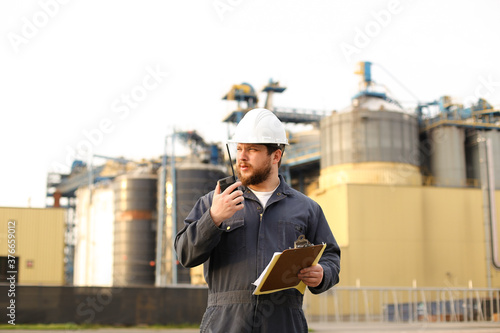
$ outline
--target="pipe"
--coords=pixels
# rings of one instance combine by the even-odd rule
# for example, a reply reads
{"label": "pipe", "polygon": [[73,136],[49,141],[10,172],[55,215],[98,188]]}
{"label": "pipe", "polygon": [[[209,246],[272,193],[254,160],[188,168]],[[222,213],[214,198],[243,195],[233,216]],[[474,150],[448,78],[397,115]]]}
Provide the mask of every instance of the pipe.
{"label": "pipe", "polygon": [[498,260],[498,241],[496,233],[496,216],[495,191],[493,161],[491,150],[491,139],[487,139],[483,137],[479,136],[477,140],[479,144],[479,152],[481,168],[481,185],[483,200],[483,212],[485,239],[486,251],[487,286],[491,289],[491,270],[490,263],[495,269],[500,270],[500,264]]}
{"label": "pipe", "polygon": [[167,138],[165,138],[164,147],[164,152],[162,160],[162,167],[160,177],[160,187],[159,191],[160,196],[159,201],[159,209],[157,221],[157,240],[155,270],[155,286],[159,287],[163,285],[162,277],[163,255],[163,231],[165,220],[165,191],[166,178],[167,150]]}
{"label": "pipe", "polygon": [[495,269],[500,270],[500,262],[498,256],[498,241],[497,237],[496,216],[495,186],[494,170],[491,138],[488,138],[485,143],[486,145],[486,158],[488,181],[488,190],[490,225],[491,248],[492,254],[492,262]]}
{"label": "pipe", "polygon": [[87,164],[88,172],[88,199],[87,206],[86,229],[86,257],[85,255],[86,263],[86,274],[85,285],[89,286],[93,284],[93,274],[91,274],[92,264],[91,251],[92,239],[91,235],[92,227],[91,229],[92,195],[92,185],[94,180],[93,175],[93,165],[92,156],[89,156],[88,165]]}
{"label": "pipe", "polygon": [[56,190],[53,194],[54,201],[53,206],[54,207],[60,207],[60,200],[62,196],[61,192],[60,192]]}
{"label": "pipe", "polygon": [[176,198],[177,194],[176,178],[175,157],[175,140],[176,132],[175,127],[171,139],[172,148],[171,155],[171,167],[172,189],[172,235],[172,284],[175,285],[177,284],[177,259],[175,247],[175,239],[177,232],[177,202]]}

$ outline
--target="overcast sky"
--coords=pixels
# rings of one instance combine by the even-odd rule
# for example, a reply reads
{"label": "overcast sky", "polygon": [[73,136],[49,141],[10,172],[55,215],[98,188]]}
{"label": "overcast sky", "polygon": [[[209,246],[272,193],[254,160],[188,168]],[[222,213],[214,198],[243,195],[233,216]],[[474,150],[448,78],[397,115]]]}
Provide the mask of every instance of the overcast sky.
{"label": "overcast sky", "polygon": [[[124,0],[97,1],[93,0],[5,0],[0,2],[0,119],[1,123],[0,206],[27,206],[30,199],[33,207],[44,207],[46,174],[50,171],[68,171],[74,156],[90,149],[97,154],[135,159],[160,157],[165,139],[175,125],[178,130],[196,130],[208,141],[225,141],[228,128],[221,120],[236,106],[221,99],[235,83],[249,82],[258,92],[272,78],[288,88],[275,99],[275,106],[306,108],[330,111],[345,108],[358,89],[359,76],[354,74],[357,61],[373,61],[373,80],[386,85],[395,98],[406,103],[434,100],[447,94],[462,102],[482,96],[496,106],[500,105],[500,67],[499,62],[500,2],[493,0],[465,1],[421,1],[249,0],[138,1]],[[266,95],[260,94],[262,106]]]}

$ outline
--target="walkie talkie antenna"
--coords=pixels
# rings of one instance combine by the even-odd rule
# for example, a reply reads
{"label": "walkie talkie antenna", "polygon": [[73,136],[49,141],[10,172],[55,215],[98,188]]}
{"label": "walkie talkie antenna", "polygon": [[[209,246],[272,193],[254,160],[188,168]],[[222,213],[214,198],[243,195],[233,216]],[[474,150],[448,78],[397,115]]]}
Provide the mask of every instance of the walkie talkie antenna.
{"label": "walkie talkie antenna", "polygon": [[236,181],[235,173],[234,170],[231,156],[229,147],[228,143],[226,143],[227,153],[228,151],[229,160],[231,168],[234,181]]}
{"label": "walkie talkie antenna", "polygon": [[[236,183],[236,178],[233,166],[230,152],[228,144],[226,142],[226,145],[229,157],[229,161],[231,166],[232,174],[232,176],[226,177],[218,180],[218,182],[220,189],[220,193],[224,192],[228,187],[235,183]],[[234,191],[233,192],[237,190],[236,188],[232,190]]]}

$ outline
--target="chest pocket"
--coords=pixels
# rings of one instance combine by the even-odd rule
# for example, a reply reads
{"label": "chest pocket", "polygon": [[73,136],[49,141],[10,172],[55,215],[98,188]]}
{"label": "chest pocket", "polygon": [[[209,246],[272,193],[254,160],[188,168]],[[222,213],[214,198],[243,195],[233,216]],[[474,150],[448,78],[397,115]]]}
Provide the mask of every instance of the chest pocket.
{"label": "chest pocket", "polygon": [[294,247],[294,243],[300,235],[305,234],[306,230],[305,226],[299,222],[286,221],[278,220],[279,246],[281,250],[283,250]]}
{"label": "chest pocket", "polygon": [[226,253],[231,253],[238,252],[246,248],[246,229],[243,217],[242,218],[232,219],[224,222],[221,226],[224,230],[224,232],[221,237],[218,247],[219,250]]}

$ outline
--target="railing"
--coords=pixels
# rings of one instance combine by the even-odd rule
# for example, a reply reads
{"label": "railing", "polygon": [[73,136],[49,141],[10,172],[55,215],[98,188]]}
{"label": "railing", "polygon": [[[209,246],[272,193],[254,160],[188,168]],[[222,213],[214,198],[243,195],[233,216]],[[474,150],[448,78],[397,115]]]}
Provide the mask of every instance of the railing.
{"label": "railing", "polygon": [[366,287],[335,287],[321,295],[313,295],[307,292],[304,303],[304,311],[309,322],[403,322],[407,323],[418,322],[447,322],[500,321],[500,289],[472,288],[404,288],[394,287],[390,288]]}
{"label": "railing", "polygon": [[[436,177],[432,176],[422,176],[422,184],[426,186],[450,186],[450,184],[456,183],[456,180],[450,179],[445,179],[442,177],[438,180]],[[470,178],[466,178],[468,179],[464,179],[460,185],[460,187],[477,188],[481,187],[480,186],[480,179]],[[453,186],[456,187],[458,186]]]}
{"label": "railing", "polygon": [[293,114],[306,115],[312,115],[316,116],[325,117],[331,114],[331,111],[302,108],[281,107],[274,107],[273,110],[275,112],[284,112]]}
{"label": "railing", "polygon": [[283,164],[290,164],[292,165],[299,164],[307,159],[313,158],[319,160],[320,156],[320,144],[317,142],[309,142],[307,143],[301,143],[292,145],[286,148],[283,160]]}

